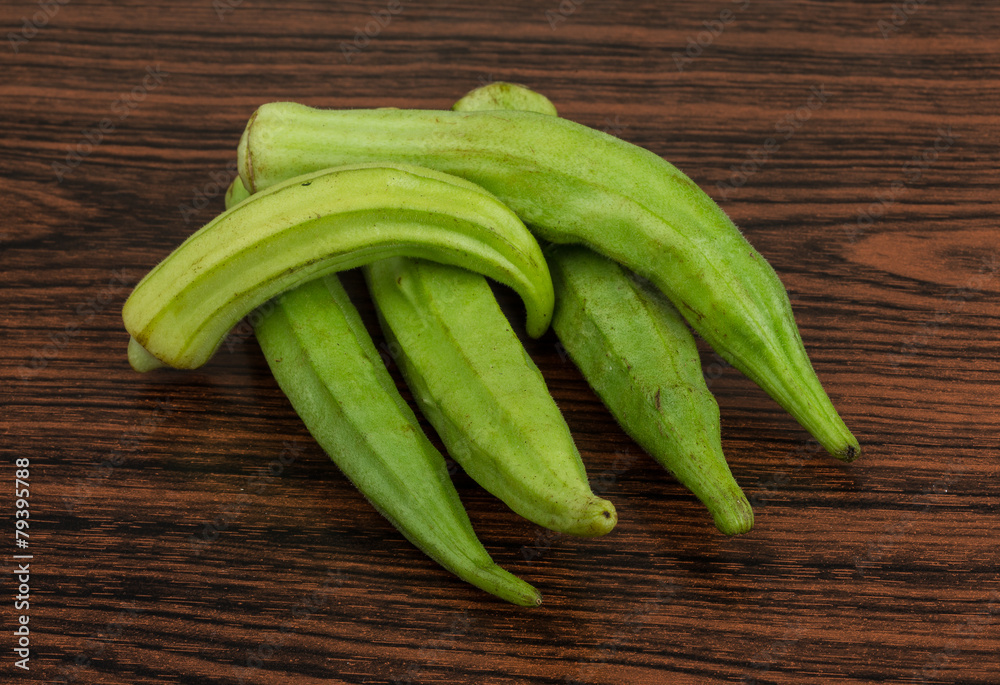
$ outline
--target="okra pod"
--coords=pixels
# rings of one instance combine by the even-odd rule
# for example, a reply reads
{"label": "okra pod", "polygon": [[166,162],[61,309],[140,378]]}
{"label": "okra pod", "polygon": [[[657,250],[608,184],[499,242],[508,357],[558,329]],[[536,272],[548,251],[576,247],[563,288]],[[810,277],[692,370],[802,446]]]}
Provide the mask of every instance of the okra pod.
{"label": "okra pod", "polygon": [[543,527],[579,536],[598,536],[608,533],[618,520],[612,503],[593,495],[578,451],[567,426],[538,369],[511,328],[484,277],[467,270],[417,259],[395,258],[368,265],[363,269],[385,334],[397,355],[396,360],[424,415],[436,429],[447,450],[472,478],[519,514]]}
{"label": "okra pod", "polygon": [[628,276],[620,266],[582,246],[558,246],[547,253],[557,295],[553,327],[565,349],[594,390],[629,435],[707,506],[718,529],[729,536],[750,531],[754,517],[749,503],[733,477],[721,448],[719,406],[705,384],[696,343],[684,320],[660,292]]}
{"label": "okra pod", "polygon": [[510,206],[540,237],[556,243],[581,243],[646,277],[669,298],[694,329],[726,359],[764,389],[838,458],[850,461],[860,455],[859,444],[841,420],[815,374],[799,334],[786,291],[768,262],[749,244],[723,210],[688,177],[657,155],[614,137],[564,119],[534,112],[489,111],[459,112],[388,109],[368,110],[319,110],[288,102],[262,105],[252,116],[239,143],[238,158],[240,177],[251,191],[261,190],[295,175],[338,164],[391,159],[432,167],[476,182]]}
{"label": "okra pod", "polygon": [[137,285],[123,308],[123,319],[131,337],[128,356],[138,371],[164,364],[180,368],[195,368],[206,362],[220,345],[227,331],[249,312],[277,294],[322,275],[398,255],[423,257],[474,269],[514,288],[525,301],[530,335],[543,334],[551,319],[552,284],[539,246],[518,218],[493,196],[468,181],[436,171],[411,165],[381,162],[326,169],[291,179],[238,203],[191,236]]}
{"label": "okra pod", "polygon": [[254,333],[276,380],[316,441],[365,497],[412,543],[459,578],[510,602],[524,606],[536,606],[542,601],[536,589],[496,565],[477,537],[451,480],[443,457],[424,435],[412,410],[400,396],[358,314],[335,274],[305,283],[277,299],[262,312]]}

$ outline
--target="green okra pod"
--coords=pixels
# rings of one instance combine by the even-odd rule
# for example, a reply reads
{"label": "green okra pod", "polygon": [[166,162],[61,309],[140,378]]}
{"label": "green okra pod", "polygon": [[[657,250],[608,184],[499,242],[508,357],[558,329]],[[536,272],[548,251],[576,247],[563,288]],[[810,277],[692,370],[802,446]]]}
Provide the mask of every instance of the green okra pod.
{"label": "green okra pod", "polygon": [[452,111],[467,112],[503,110],[512,111],[524,111],[557,116],[558,112],[553,103],[545,96],[522,85],[504,82],[493,82],[484,86],[474,89],[458,100],[452,107]]}
{"label": "green okra pod", "polygon": [[129,360],[139,371],[165,364],[181,368],[195,368],[206,362],[221,343],[227,331],[244,316],[271,297],[319,276],[397,255],[423,257],[476,270],[514,288],[526,303],[529,334],[542,335],[551,319],[552,283],[539,247],[517,216],[495,198],[467,180],[412,165],[381,162],[326,169],[288,180],[235,205],[191,236],[137,285],[123,308],[123,320],[132,338],[129,345]]}
{"label": "green okra pod", "polygon": [[[571,358],[625,431],[707,506],[719,530],[729,535],[748,532],[753,526],[753,510],[733,477],[722,451],[719,408],[704,379],[695,340],[681,316],[663,295],[632,277],[618,265],[582,246],[556,246],[546,252],[557,298],[552,327]],[[462,111],[489,109],[524,110],[556,115],[556,108],[545,96],[522,86],[497,82],[478,88],[461,99],[452,109]]]}
{"label": "green okra pod", "polygon": [[625,431],[707,506],[719,530],[729,535],[748,532],[753,526],[753,514],[749,502],[734,479],[721,449],[719,406],[706,386],[695,341],[685,322],[661,292],[628,276],[619,265],[582,246],[557,246],[547,253],[557,295],[553,327],[565,350]]}
{"label": "green okra pod", "polygon": [[238,161],[241,179],[254,192],[302,173],[342,163],[390,159],[419,164],[467,178],[495,194],[531,226],[538,236],[556,243],[582,243],[646,277],[669,298],[696,331],[724,357],[762,387],[839,459],[852,460],[861,454],[858,442],[842,422],[815,374],[800,337],[786,291],[768,262],[747,242],[723,210],[688,177],[656,154],[580,124],[535,112],[490,111],[458,112],[387,109],[371,110],[319,110],[293,103],[272,103],[261,106],[250,119],[239,144]]}
{"label": "green okra pod", "polygon": [[314,438],[363,495],[412,543],[456,576],[511,603],[534,607],[542,602],[535,588],[496,565],[477,537],[447,471],[446,462],[423,433],[414,414],[398,392],[360,318],[336,276],[331,274],[288,291],[263,310],[254,331],[273,375]]}
{"label": "green okra pod", "polygon": [[418,259],[394,258],[367,265],[363,270],[385,334],[392,345],[399,366],[422,411],[439,434],[448,452],[479,484],[506,503],[514,511],[541,526],[578,536],[599,536],[611,531],[618,519],[612,503],[593,495],[578,451],[567,426],[542,377],[500,309],[485,278],[471,271]]}

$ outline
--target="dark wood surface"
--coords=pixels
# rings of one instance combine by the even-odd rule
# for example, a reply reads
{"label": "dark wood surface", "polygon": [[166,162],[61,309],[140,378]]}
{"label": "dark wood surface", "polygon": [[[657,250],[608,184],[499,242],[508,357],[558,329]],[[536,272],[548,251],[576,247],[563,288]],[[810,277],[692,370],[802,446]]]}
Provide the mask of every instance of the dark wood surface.
{"label": "dark wood surface", "polygon": [[[201,0],[119,3],[96,0],[13,0],[0,6],[0,204],[0,246],[4,571],[0,681],[96,683],[413,683],[1000,682],[1000,581],[998,577],[1000,205],[1000,12],[994,2],[549,2],[433,3]],[[620,524],[604,539],[578,540],[547,533],[513,515],[460,472],[454,477],[477,531],[498,562],[540,588],[546,603],[533,611],[508,606],[450,576],[412,547],[366,503],[314,444],[271,378],[252,336],[239,336],[201,371],[138,375],[127,366],[120,307],[136,280],[218,210],[239,134],[256,105],[281,98],[330,107],[447,107],[470,88],[493,79],[523,82],[549,95],[565,116],[640,144],[676,163],[718,200],[785,281],[818,374],[866,452],[849,467],[811,449],[806,433],[743,376],[703,355],[722,412],[724,445],[734,473],[755,505],[756,530],[735,540],[716,533],[702,507],[620,431],[571,364],[560,359],[552,335],[527,343],[574,432],[596,488],[619,506]],[[30,459],[30,609],[14,610],[14,479],[16,458]],[[14,633],[20,615],[30,616],[30,672],[15,668]],[[368,324],[375,324],[362,282],[352,273],[345,279]],[[343,50],[365,25],[375,35],[362,50]],[[522,317],[515,298],[500,293],[516,322]],[[379,27],[371,12],[392,18]]]}

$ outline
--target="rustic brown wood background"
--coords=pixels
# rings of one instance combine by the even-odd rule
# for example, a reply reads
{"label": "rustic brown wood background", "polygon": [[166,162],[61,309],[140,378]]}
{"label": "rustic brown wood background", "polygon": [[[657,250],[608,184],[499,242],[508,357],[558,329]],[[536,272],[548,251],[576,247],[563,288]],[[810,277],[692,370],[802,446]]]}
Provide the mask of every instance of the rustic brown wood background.
{"label": "rustic brown wood background", "polygon": [[[4,569],[14,566],[14,459],[30,458],[31,672],[14,668],[15,588],[6,570],[0,612],[0,681],[62,683],[638,683],[1000,682],[1000,581],[998,577],[1000,324],[1000,124],[1000,13],[995,2],[713,0],[707,3],[504,0],[500,2],[183,0],[118,4],[102,0],[7,0],[0,8],[0,239],[2,416]],[[552,334],[528,344],[578,440],[596,488],[617,503],[622,519],[613,535],[592,541],[547,534],[513,515],[460,472],[454,478],[481,538],[498,562],[539,587],[546,603],[534,611],[508,606],[450,576],[409,545],[365,502],[313,443],[271,378],[252,336],[238,336],[204,370],[137,375],[127,366],[120,308],[132,285],[189,233],[220,211],[239,133],[256,105],[287,98],[319,106],[446,108],[467,90],[491,79],[523,82],[549,95],[563,115],[647,147],[683,168],[723,205],[786,282],[818,374],[866,452],[849,467],[812,450],[805,433],[755,386],[705,352],[706,369],[722,409],[724,444],[735,475],[755,504],[756,530],[735,540],[716,533],[702,507],[620,431],[570,363],[560,360]],[[363,283],[351,274],[346,280],[368,323],[374,323]],[[501,295],[519,322],[516,299]]]}

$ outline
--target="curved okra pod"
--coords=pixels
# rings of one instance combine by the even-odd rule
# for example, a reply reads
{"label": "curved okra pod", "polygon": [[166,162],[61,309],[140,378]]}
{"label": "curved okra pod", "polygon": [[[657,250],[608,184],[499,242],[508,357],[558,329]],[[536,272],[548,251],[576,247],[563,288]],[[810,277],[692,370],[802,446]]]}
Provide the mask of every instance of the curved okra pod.
{"label": "curved okra pod", "polygon": [[254,330],[273,375],[314,438],[363,495],[412,543],[456,576],[509,602],[524,606],[540,605],[541,597],[533,587],[496,565],[476,536],[447,471],[446,461],[424,435],[412,410],[400,396],[360,318],[334,274],[301,285],[264,308]]}
{"label": "curved okra pod", "polygon": [[507,321],[484,277],[466,270],[417,259],[396,258],[367,265],[364,271],[386,337],[400,353],[396,360],[425,417],[436,429],[449,453],[473,479],[520,515],[543,527],[578,536],[597,536],[607,534],[618,520],[612,503],[593,495],[578,451],[567,426],[540,373]]}
{"label": "curved okra pod", "polygon": [[785,289],[769,264],[743,237],[724,211],[688,177],[657,155],[619,139],[564,119],[533,112],[492,111],[460,112],[387,109],[371,110],[318,110],[291,102],[265,104],[252,115],[239,144],[238,162],[241,179],[254,192],[302,173],[342,163],[391,159],[420,164],[467,178],[490,191],[513,209],[541,237],[556,243],[582,243],[644,276],[665,293],[684,317],[724,358],[754,380],[799,421],[833,456],[850,461],[860,455],[858,442],[842,422],[816,376],[803,345]]}
{"label": "curved okra pod", "polygon": [[[553,330],[588,382],[626,432],[707,506],[720,532],[731,535],[748,532],[753,526],[753,510],[733,477],[722,451],[719,406],[706,386],[695,341],[683,319],[663,295],[628,275],[620,266],[582,246],[556,246],[546,252],[556,294]],[[505,83],[492,83],[468,93],[452,108],[459,111],[490,109],[524,110],[556,115],[555,107],[545,96],[524,87]]]}
{"label": "curved okra pod", "polygon": [[734,479],[721,449],[719,406],[706,386],[695,341],[685,322],[665,297],[654,289],[629,277],[620,266],[582,246],[557,246],[547,253],[557,295],[553,327],[566,351],[625,431],[707,506],[719,531],[731,535],[748,532],[753,527],[753,513],[749,502]]}
{"label": "curved okra pod", "polygon": [[208,361],[234,323],[269,298],[319,276],[398,255],[422,257],[476,270],[514,288],[526,303],[529,334],[542,335],[550,322],[553,296],[550,277],[538,245],[519,219],[493,196],[470,182],[436,171],[410,165],[380,162],[327,169],[285,181],[234,206],[195,233],[155,268],[136,287],[123,308],[123,318],[130,335],[129,358],[138,371],[165,364],[180,368],[195,368]]}

